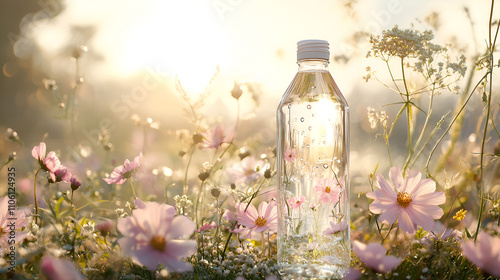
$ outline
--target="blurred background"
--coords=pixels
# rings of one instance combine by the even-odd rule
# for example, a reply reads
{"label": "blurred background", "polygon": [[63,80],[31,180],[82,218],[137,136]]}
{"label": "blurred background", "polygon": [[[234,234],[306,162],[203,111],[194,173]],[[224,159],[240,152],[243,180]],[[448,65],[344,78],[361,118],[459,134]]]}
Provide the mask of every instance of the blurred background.
{"label": "blurred background", "polygon": [[[383,62],[367,58],[370,34],[378,35],[397,24],[402,28],[432,29],[436,35],[435,43],[443,45],[451,44],[456,51],[471,57],[484,49],[487,32],[490,1],[444,0],[440,1],[370,0],[275,0],[156,0],[134,1],[112,0],[43,0],[31,1],[1,0],[0,5],[0,63],[2,67],[0,78],[0,130],[11,128],[18,133],[26,147],[20,148],[5,139],[0,140],[0,156],[4,158],[17,149],[18,169],[30,171],[35,168],[29,152],[35,144],[45,140],[49,149],[58,151],[64,164],[85,162],[77,173],[85,173],[85,168],[100,169],[103,145],[112,144],[111,160],[120,162],[143,151],[148,154],[151,165],[174,166],[180,162],[177,152],[183,148],[178,139],[181,129],[196,131],[186,98],[197,104],[196,111],[203,119],[201,124],[205,129],[222,122],[227,128],[233,127],[237,115],[236,102],[230,95],[236,83],[244,92],[241,98],[240,125],[236,141],[243,143],[257,142],[272,149],[275,144],[275,109],[281,97],[296,72],[296,42],[303,39],[322,39],[330,41],[331,55],[330,71],[351,106],[351,167],[355,185],[366,186],[366,177],[379,162],[381,170],[389,168],[384,141],[370,125],[367,119],[367,107],[386,110],[392,122],[399,106],[382,106],[397,101],[397,96],[377,82],[364,80],[367,65],[386,78]],[[404,159],[405,137],[406,129],[403,122],[392,140],[395,162],[400,164]],[[449,93],[440,97],[435,122],[444,114],[453,109],[458,99],[456,95]],[[469,118],[474,120],[474,112],[481,113],[481,99],[477,96],[476,105],[469,107]],[[476,128],[473,123],[467,130],[473,132]]]}

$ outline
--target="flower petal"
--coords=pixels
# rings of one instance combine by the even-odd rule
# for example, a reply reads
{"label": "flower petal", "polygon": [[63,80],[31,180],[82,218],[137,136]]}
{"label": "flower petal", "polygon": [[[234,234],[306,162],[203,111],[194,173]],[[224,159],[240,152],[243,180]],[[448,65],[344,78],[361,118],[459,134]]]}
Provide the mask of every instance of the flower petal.
{"label": "flower petal", "polygon": [[390,224],[394,223],[397,219],[399,215],[398,206],[397,204],[393,204],[388,208],[382,214],[379,218],[379,220],[383,222],[388,222],[386,223]]}
{"label": "flower petal", "polygon": [[413,222],[415,224],[420,226],[426,230],[429,231],[433,229],[434,227],[434,222],[430,215],[424,214],[428,212],[422,212],[417,208],[415,208],[411,206],[410,206],[405,209],[408,214]]}
{"label": "flower petal", "polygon": [[430,193],[434,192],[436,189],[436,183],[431,179],[423,179],[425,180],[421,180],[420,182],[415,188],[412,192],[411,195],[412,197],[416,197]]}
{"label": "flower petal", "polygon": [[440,192],[431,192],[433,193],[429,193],[418,196],[413,196],[412,194],[412,202],[413,204],[424,205],[438,205],[442,204],[446,202],[446,197],[444,193]]}
{"label": "flower petal", "polygon": [[180,215],[173,218],[170,228],[170,231],[168,235],[168,239],[172,239],[187,238],[196,230],[196,224],[189,218],[185,216]]}
{"label": "flower petal", "polygon": [[411,194],[416,186],[419,184],[422,174],[419,172],[413,172],[410,176],[410,174],[406,177],[401,189],[398,189],[399,191],[404,192]]}
{"label": "flower petal", "polygon": [[390,179],[393,185],[396,189],[400,189],[400,187],[403,182],[403,178],[401,170],[396,166],[395,166],[390,169],[389,174]]}
{"label": "flower petal", "polygon": [[410,234],[414,234],[416,230],[416,227],[411,219],[411,218],[405,209],[400,208],[399,221],[399,227],[404,231]]}
{"label": "flower petal", "polygon": [[169,256],[173,257],[178,259],[190,256],[196,253],[197,247],[197,242],[194,240],[168,240],[166,245],[166,249],[165,250]]}

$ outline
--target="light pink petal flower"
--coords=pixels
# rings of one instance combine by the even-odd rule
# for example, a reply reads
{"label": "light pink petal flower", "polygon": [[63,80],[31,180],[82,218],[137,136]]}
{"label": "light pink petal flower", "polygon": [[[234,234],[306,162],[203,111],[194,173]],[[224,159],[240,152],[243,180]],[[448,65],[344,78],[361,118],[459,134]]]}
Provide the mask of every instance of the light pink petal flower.
{"label": "light pink petal flower", "polygon": [[226,209],[223,215],[223,218],[227,220],[228,221],[237,221],[237,217],[236,217],[235,213],[234,213],[231,211],[227,209]]}
{"label": "light pink petal flower", "polygon": [[330,223],[330,227],[323,231],[323,234],[326,235],[332,235],[339,232],[344,231],[347,227],[347,223],[345,219],[344,219],[339,223],[334,223],[332,220]]}
{"label": "light pink petal flower", "polygon": [[71,181],[72,175],[68,170],[67,168],[62,165],[59,165],[58,169],[53,172],[55,177],[55,182],[65,182],[70,183]]}
{"label": "light pink petal flower", "polygon": [[261,232],[268,230],[275,232],[277,231],[277,208],[276,203],[273,201],[269,203],[265,202],[260,203],[258,211],[251,203],[247,208],[247,204],[241,203],[236,206],[238,210],[236,214],[237,219],[239,224],[243,225],[250,230],[249,235],[251,235],[252,231]]}
{"label": "light pink petal flower", "polygon": [[438,219],[443,215],[443,211],[438,205],[443,204],[446,200],[445,194],[441,192],[435,192],[435,182],[429,179],[422,179],[422,173],[415,171],[409,171],[407,177],[403,178],[400,169],[396,167],[392,167],[390,171],[391,184],[380,173],[377,177],[377,185],[379,188],[372,192],[366,193],[367,197],[374,200],[369,207],[370,211],[376,214],[380,214],[379,220],[391,224],[398,220],[400,228],[404,231],[411,234],[415,233],[418,225],[427,230],[432,230],[434,226],[434,219]]}
{"label": "light pink petal flower", "polygon": [[362,274],[359,270],[354,268],[350,268],[343,278],[341,279],[346,280],[357,280],[361,278]]}
{"label": "light pink petal flower", "polygon": [[[12,221],[15,221],[15,227],[16,225],[15,234],[15,243],[22,241],[26,237],[27,233],[20,230],[27,226],[28,222],[27,218],[31,213],[26,209],[20,209],[14,210],[14,215],[11,215],[9,208],[9,200],[8,196],[0,197],[0,229],[4,229],[4,234],[0,234],[0,244],[7,243],[10,235],[5,233],[10,232],[9,225]],[[11,220],[12,217],[16,220]]]}
{"label": "light pink petal flower", "polygon": [[61,280],[72,279],[76,280],[85,279],[81,273],[76,270],[74,263],[67,259],[59,259],[45,254],[41,261],[41,270],[44,275],[50,280]]}
{"label": "light pink petal flower", "polygon": [[135,157],[133,161],[131,163],[127,158],[125,161],[123,165],[116,167],[108,177],[103,179],[106,183],[111,184],[115,183],[120,185],[124,183],[127,179],[131,177],[132,173],[135,172],[140,165],[142,161],[143,157],[142,152],[138,155],[140,156]]}
{"label": "light pink petal flower", "polygon": [[296,149],[294,148],[288,148],[287,150],[286,148],[285,155],[285,160],[289,162],[293,161],[294,159],[295,161],[296,155]]}
{"label": "light pink petal flower", "polygon": [[297,197],[298,196],[290,198],[287,201],[290,208],[294,209],[298,209],[304,203],[306,199],[305,196]]}
{"label": "light pink petal flower", "polygon": [[118,240],[124,254],[130,256],[135,263],[146,266],[152,270],[156,270],[159,264],[162,263],[169,270],[177,272],[184,272],[192,269],[191,265],[183,261],[182,258],[190,256],[196,252],[197,245],[195,240],[185,239],[190,237],[197,227],[192,220],[185,216],[174,216],[176,212],[174,207],[169,205],[152,202],[145,202],[143,208],[133,210],[132,215],[119,220],[117,226],[118,230],[122,233],[123,237]]}
{"label": "light pink petal flower", "polygon": [[477,244],[473,240],[469,240],[463,243],[462,246],[463,255],[468,259],[479,267],[483,271],[495,277],[500,278],[500,237],[494,237],[483,231],[484,232],[480,232],[477,238]]}
{"label": "light pink petal flower", "polygon": [[208,132],[203,134],[204,138],[204,142],[203,147],[208,148],[213,148],[217,149],[218,148],[224,143],[229,143],[231,140],[232,136],[230,135],[225,135],[224,128],[222,124],[217,124],[212,130]]}
{"label": "light pink petal flower", "polygon": [[44,158],[43,163],[44,166],[42,167],[45,171],[49,172],[49,176],[52,181],[55,182],[56,180],[55,171],[56,171],[60,168],[61,164],[60,160],[58,158],[55,153],[55,152],[52,151]]}
{"label": "light pink petal flower", "polygon": [[313,189],[316,195],[319,199],[319,202],[326,204],[332,203],[334,204],[338,202],[340,194],[340,192],[344,185],[342,178],[338,180],[334,178],[325,178],[323,179],[319,179]]}
{"label": "light pink petal flower", "polygon": [[247,184],[253,182],[258,179],[263,177],[265,171],[268,167],[263,161],[251,156],[247,156],[241,161],[230,166],[226,171],[228,174],[232,183],[239,184],[243,184],[243,183]]}
{"label": "light pink petal flower", "polygon": [[208,231],[217,227],[217,223],[216,225],[215,221],[210,222],[212,223],[206,223],[199,227],[196,231],[197,232],[199,232]]}
{"label": "light pink petal flower", "polygon": [[353,243],[353,249],[360,260],[368,267],[373,269],[378,272],[383,273],[387,273],[395,268],[402,262],[402,258],[397,258],[393,256],[386,255],[387,251],[381,244],[375,243],[371,243],[367,245],[355,240]]}
{"label": "light pink petal flower", "polygon": [[44,158],[46,154],[46,145],[44,142],[40,142],[40,145],[38,146],[34,146],[34,148],[32,150],[32,156],[39,161],[42,161]]}

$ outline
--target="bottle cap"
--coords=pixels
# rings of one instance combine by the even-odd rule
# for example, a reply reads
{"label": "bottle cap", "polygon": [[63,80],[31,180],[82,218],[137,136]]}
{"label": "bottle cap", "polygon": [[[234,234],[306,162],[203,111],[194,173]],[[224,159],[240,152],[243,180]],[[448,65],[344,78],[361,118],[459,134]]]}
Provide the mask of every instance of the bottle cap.
{"label": "bottle cap", "polygon": [[310,59],[322,59],[329,60],[329,43],[324,40],[302,40],[297,43],[297,60]]}

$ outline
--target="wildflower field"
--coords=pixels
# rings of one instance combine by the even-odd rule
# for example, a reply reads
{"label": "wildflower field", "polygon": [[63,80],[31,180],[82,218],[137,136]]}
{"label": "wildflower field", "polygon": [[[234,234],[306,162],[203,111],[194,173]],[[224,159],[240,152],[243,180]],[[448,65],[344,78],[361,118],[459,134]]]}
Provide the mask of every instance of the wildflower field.
{"label": "wildflower field", "polygon": [[[300,274],[282,278],[276,258],[278,229],[275,108],[287,85],[263,79],[236,77],[217,64],[200,79],[194,63],[211,60],[210,54],[185,61],[177,56],[194,54],[188,37],[172,38],[162,33],[167,45],[180,45],[168,55],[165,62],[183,66],[180,74],[147,67],[130,74],[118,53],[131,46],[116,44],[106,58],[96,41],[102,35],[96,10],[79,25],[61,21],[73,10],[87,11],[76,1],[55,1],[23,20],[20,33],[4,39],[9,50],[0,83],[13,87],[0,87],[2,115],[0,128],[6,132],[0,142],[0,218],[0,279],[304,279]],[[349,75],[333,71],[334,78],[355,77],[351,92],[343,90],[350,107],[350,220],[332,224],[321,233],[327,237],[349,229],[352,244],[351,263],[342,279],[500,279],[500,93],[498,38],[500,27],[500,5],[493,0],[460,5],[458,19],[465,28],[457,32],[470,39],[444,37],[454,25],[446,25],[445,11],[436,10],[410,24],[380,24],[379,32],[352,31],[351,51],[343,53],[334,47],[329,68],[349,66]],[[265,63],[282,65],[284,57],[294,62],[295,38],[287,38],[286,51],[273,49],[267,58],[252,55],[253,48],[239,48],[241,61],[256,60],[268,78],[276,70]],[[223,22],[236,21],[233,11],[253,8],[245,1],[213,1],[211,12]],[[319,180],[313,188],[316,200],[326,204],[338,202],[340,187]],[[316,209],[304,196],[290,196],[286,203],[292,209]],[[364,1],[343,1],[342,12],[354,18]],[[154,45],[137,44],[142,56],[158,51]],[[317,244],[311,240],[307,247],[294,249],[317,254]],[[123,21],[132,41],[144,39]],[[295,160],[296,150],[285,150],[286,161]],[[199,39],[197,49],[213,44],[212,40]],[[185,8],[182,4],[168,12],[170,18]],[[69,34],[67,42],[57,41],[58,32]],[[321,26],[326,34],[339,26]],[[187,8],[197,18],[199,9]],[[319,256],[328,263],[332,256]],[[269,92],[280,87],[280,93]],[[110,54],[117,52],[118,61]],[[331,45],[341,44],[329,39]]]}

